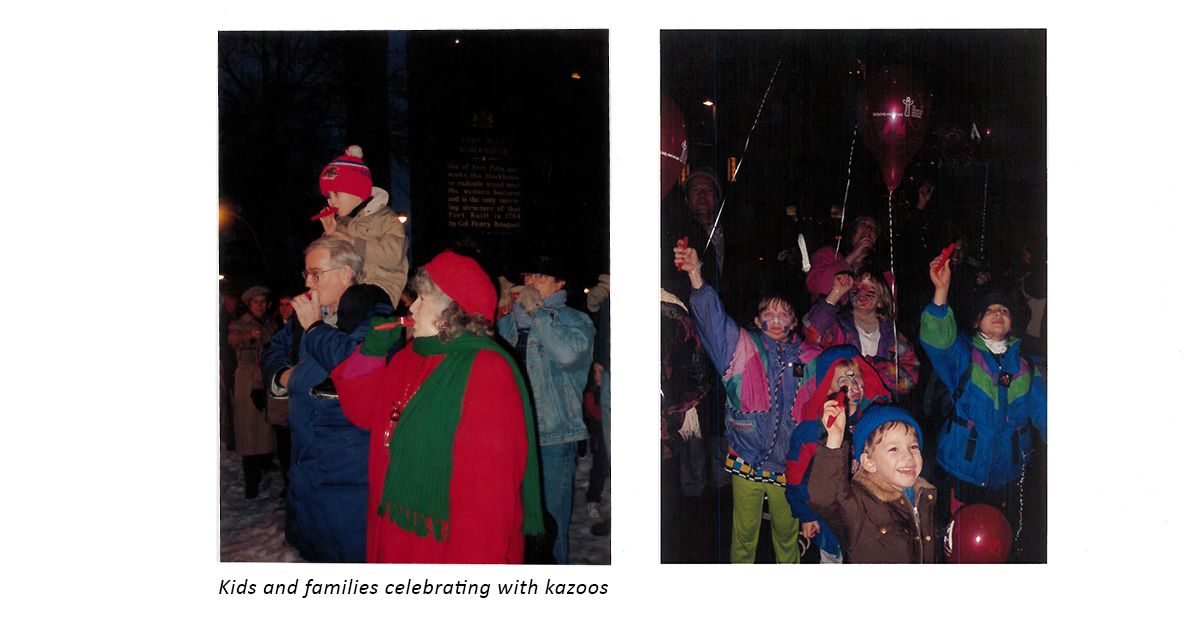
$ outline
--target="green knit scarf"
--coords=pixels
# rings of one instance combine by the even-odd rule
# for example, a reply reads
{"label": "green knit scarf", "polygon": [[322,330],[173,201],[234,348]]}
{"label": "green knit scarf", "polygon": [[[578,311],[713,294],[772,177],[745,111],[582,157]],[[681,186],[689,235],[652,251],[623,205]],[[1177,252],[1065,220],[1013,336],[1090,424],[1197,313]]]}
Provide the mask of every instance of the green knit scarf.
{"label": "green knit scarf", "polygon": [[537,455],[536,430],[524,381],[513,359],[492,338],[465,333],[445,344],[435,336],[416,338],[411,345],[418,355],[447,355],[423,383],[404,409],[393,431],[389,447],[390,457],[377,514],[387,516],[399,527],[424,538],[431,527],[436,540],[444,543],[449,532],[449,495],[454,437],[461,419],[465,390],[476,355],[480,350],[490,350],[503,356],[510,367],[521,394],[525,421],[528,452],[525,473],[521,486],[524,515],[524,534],[537,535],[544,532]]}

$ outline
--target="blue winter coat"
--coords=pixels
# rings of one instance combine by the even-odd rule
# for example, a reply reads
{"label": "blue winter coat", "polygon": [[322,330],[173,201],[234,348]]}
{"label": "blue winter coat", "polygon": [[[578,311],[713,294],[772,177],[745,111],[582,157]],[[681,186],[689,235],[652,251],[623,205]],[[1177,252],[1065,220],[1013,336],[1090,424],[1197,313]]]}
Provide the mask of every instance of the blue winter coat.
{"label": "blue winter coat", "polygon": [[770,339],[760,332],[742,329],[725,313],[716,292],[706,284],[690,294],[691,310],[703,345],[717,371],[721,374],[726,393],[726,436],[733,453],[751,467],[755,476],[761,476],[764,471],[777,483],[783,486],[787,452],[795,424],[790,414],[802,378],[801,343],[799,337],[794,334],[782,342]]}
{"label": "blue winter coat", "polygon": [[280,369],[293,368],[287,387],[290,399],[289,416],[292,444],[285,529],[286,538],[306,560],[314,562],[364,562],[366,549],[368,431],[357,427],[344,416],[338,398],[313,395],[310,389],[326,380],[330,372],[357,348],[370,328],[369,317],[389,315],[391,307],[375,304],[366,318],[350,335],[330,325],[319,324],[301,335],[298,362],[291,364],[292,326],[288,325],[273,337],[261,360],[264,373],[273,382]]}
{"label": "blue winter coat", "polygon": [[[540,446],[564,444],[586,439],[588,435],[586,426],[583,421],[582,397],[591,369],[595,328],[589,317],[580,311],[564,306],[544,306],[533,314],[524,363],[533,398],[538,427],[538,442]],[[497,325],[498,334],[512,347],[516,347],[518,335],[514,315],[510,313],[502,318]]]}
{"label": "blue winter coat", "polygon": [[939,306],[928,304],[921,316],[920,340],[937,375],[952,393],[962,386],[962,392],[955,401],[955,416],[948,420],[939,434],[937,448],[937,463],[956,478],[989,489],[999,489],[1020,477],[1032,449],[1031,427],[1036,427],[1042,439],[1046,439],[1047,397],[1045,380],[1039,370],[1020,356],[1020,339],[1009,337],[1007,351],[996,360],[976,334],[972,339],[958,332],[954,316],[946,305]]}

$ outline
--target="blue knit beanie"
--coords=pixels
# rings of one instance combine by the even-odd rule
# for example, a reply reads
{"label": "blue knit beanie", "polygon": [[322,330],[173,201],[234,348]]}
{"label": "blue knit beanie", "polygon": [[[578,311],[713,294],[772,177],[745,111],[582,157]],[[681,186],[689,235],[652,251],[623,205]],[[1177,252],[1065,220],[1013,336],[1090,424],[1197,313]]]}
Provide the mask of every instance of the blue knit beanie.
{"label": "blue knit beanie", "polygon": [[919,446],[923,447],[923,439],[920,427],[916,420],[903,408],[893,405],[871,405],[864,413],[862,417],[854,428],[853,441],[854,448],[853,453],[855,459],[860,458],[868,439],[873,432],[881,426],[892,421],[899,421],[912,426],[916,434]]}

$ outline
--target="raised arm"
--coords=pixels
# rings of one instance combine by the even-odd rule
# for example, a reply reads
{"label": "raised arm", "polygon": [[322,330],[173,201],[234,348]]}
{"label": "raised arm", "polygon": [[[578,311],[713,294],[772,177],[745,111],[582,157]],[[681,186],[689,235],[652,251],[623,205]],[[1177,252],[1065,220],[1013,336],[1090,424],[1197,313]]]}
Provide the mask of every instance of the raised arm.
{"label": "raised arm", "polygon": [[850,444],[844,442],[846,423],[845,411],[835,400],[825,403],[821,423],[827,425],[828,435],[825,445],[817,447],[814,455],[809,482],[809,506],[825,520],[844,543],[851,522],[863,520],[860,504],[854,499],[850,484]]}
{"label": "raised arm", "polygon": [[725,312],[715,291],[710,285],[702,284],[700,288],[692,291],[689,300],[694,321],[703,346],[719,375],[724,376],[732,361],[741,331],[733,319]]}
{"label": "raised arm", "polygon": [[837,344],[843,344],[847,341],[839,336],[836,324],[840,301],[849,291],[853,284],[853,277],[847,273],[840,273],[834,277],[833,289],[823,298],[817,299],[802,320],[802,331],[804,339],[808,342],[817,346],[828,347]]}
{"label": "raised arm", "polygon": [[970,349],[966,342],[959,342],[956,320],[947,304],[947,298],[951,274],[948,262],[938,269],[939,259],[934,259],[930,265],[930,277],[934,287],[933,302],[927,305],[921,316],[919,338],[921,344],[930,360],[930,364],[937,375],[950,390],[956,390],[959,381],[970,365]]}

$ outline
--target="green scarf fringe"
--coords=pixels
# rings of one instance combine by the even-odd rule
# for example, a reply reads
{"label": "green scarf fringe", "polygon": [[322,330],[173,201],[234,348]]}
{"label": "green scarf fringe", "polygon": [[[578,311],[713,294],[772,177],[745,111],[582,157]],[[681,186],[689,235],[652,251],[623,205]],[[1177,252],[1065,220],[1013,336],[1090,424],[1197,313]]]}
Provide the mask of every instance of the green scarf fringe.
{"label": "green scarf fringe", "polygon": [[526,427],[527,455],[525,474],[521,486],[523,509],[523,532],[530,536],[544,533],[537,453],[536,429],[527,390],[519,370],[511,356],[490,337],[463,334],[448,343],[442,343],[436,336],[419,338],[413,340],[413,350],[423,356],[442,354],[446,355],[405,407],[393,431],[389,448],[390,460],[377,513],[388,518],[399,527],[424,538],[431,529],[436,541],[444,542],[449,533],[449,492],[454,437],[461,419],[465,390],[475,358],[479,351],[490,350],[502,356],[511,368],[521,394]]}

